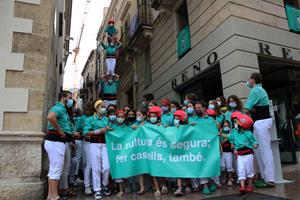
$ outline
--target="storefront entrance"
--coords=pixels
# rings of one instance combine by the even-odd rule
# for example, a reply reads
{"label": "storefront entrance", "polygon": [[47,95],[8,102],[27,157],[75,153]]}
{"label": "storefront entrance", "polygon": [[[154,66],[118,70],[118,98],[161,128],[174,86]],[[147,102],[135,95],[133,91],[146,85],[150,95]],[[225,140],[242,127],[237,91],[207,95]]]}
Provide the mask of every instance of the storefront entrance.
{"label": "storefront entrance", "polygon": [[300,63],[280,59],[276,59],[267,57],[260,56],[259,61],[260,71],[263,77],[263,87],[268,91],[269,97],[273,102],[278,137],[280,140],[279,144],[281,159],[282,163],[297,163],[296,155],[296,151],[300,151],[300,134],[297,133],[300,132]]}
{"label": "storefront entrance", "polygon": [[215,99],[216,97],[221,96],[223,95],[223,91],[221,75],[220,70],[220,64],[218,63],[206,69],[194,78],[188,81],[181,85],[176,90],[180,92],[181,96],[181,101],[183,102],[185,95],[189,93],[193,93],[197,95],[199,100],[203,100],[207,102],[211,99]]}

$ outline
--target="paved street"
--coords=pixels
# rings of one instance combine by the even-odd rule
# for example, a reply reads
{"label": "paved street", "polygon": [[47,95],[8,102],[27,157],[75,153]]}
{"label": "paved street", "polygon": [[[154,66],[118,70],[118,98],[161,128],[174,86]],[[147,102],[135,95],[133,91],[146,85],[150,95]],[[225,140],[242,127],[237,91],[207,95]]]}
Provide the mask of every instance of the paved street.
{"label": "paved street", "polygon": [[[296,200],[300,200],[300,192],[299,188],[300,182],[300,164],[296,165],[289,165],[283,166],[284,174],[284,178],[288,180],[294,180],[294,182],[286,184],[281,184],[276,186],[276,188],[256,189],[255,192],[260,193]],[[180,198],[175,197],[172,195],[164,195],[159,198],[155,198],[151,191],[141,196],[130,193],[131,194],[125,194],[122,199],[146,200],[154,199],[169,200],[173,200],[177,199],[186,200],[205,199],[213,197],[222,196],[233,194],[238,194],[238,186],[228,188],[230,187],[224,187],[220,189],[215,193],[211,195],[207,196],[203,196],[202,194],[198,193],[187,194]],[[94,196],[85,196],[82,192],[75,198],[69,198],[75,200],[90,200],[94,199]],[[115,195],[111,196],[103,199],[111,200],[116,199],[120,199]],[[242,200],[242,195],[241,198]]]}

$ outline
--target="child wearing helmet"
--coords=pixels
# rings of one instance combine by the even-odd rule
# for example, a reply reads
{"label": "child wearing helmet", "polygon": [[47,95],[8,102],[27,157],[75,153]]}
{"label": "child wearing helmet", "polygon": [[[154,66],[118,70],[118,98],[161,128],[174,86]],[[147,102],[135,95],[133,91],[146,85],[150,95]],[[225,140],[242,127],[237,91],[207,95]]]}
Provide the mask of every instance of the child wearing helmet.
{"label": "child wearing helmet", "polygon": [[[215,116],[215,114],[214,110],[208,109],[207,110],[208,106],[207,103],[203,101],[199,101],[195,103],[195,109],[196,117],[189,118],[189,124],[194,125],[198,124],[215,122],[215,119],[208,114]],[[217,190],[217,185],[220,185],[219,181],[219,177],[208,177],[206,178],[195,178],[191,179],[192,183],[192,187],[193,191],[199,191],[199,185],[203,185],[202,193],[206,195],[207,195]]]}
{"label": "child wearing helmet", "polygon": [[115,22],[113,18],[110,18],[108,21],[108,25],[105,29],[104,31],[107,35],[108,39],[108,42],[113,41],[117,34],[117,30],[114,25],[115,25]]}
{"label": "child wearing helmet", "polygon": [[[160,125],[161,118],[162,114],[162,111],[160,107],[156,106],[152,106],[149,110],[148,112],[148,116],[151,124],[154,125]],[[156,190],[154,194],[157,197],[161,196],[161,194],[159,186],[157,177],[152,177],[154,185],[154,189]],[[140,190],[136,193],[139,194],[144,194],[145,192],[145,188],[142,175],[139,176]]]}
{"label": "child wearing helmet", "polygon": [[[220,142],[221,142],[222,149],[221,158],[221,173],[222,183],[226,183],[227,180],[227,186],[232,186],[233,184],[232,179],[233,165],[233,146],[227,139],[222,137]],[[230,122],[226,120],[225,120],[223,125],[222,130],[221,128],[222,133],[227,135],[231,133]]]}
{"label": "child wearing helmet", "polygon": [[[253,134],[250,130],[253,124],[253,120],[249,116],[245,114],[237,113],[236,117],[236,121],[239,127],[233,131],[230,135],[223,134],[219,134],[224,137],[228,139],[229,142],[233,144],[236,150],[238,155],[237,160],[238,170],[238,179],[240,182],[240,192],[242,193],[249,192],[253,192],[252,180],[254,176],[253,157],[253,148],[257,148],[258,145],[256,139]],[[245,185],[247,179],[248,186]]]}
{"label": "child wearing helmet", "polygon": [[[180,127],[178,126],[182,125],[188,124],[188,115],[185,111],[181,110],[176,110],[178,111],[175,111],[173,115],[174,115],[174,124],[176,127]],[[174,196],[179,197],[184,195],[183,190],[183,179],[181,178],[177,178],[177,182],[178,188],[174,193]],[[189,186],[188,188],[187,186],[185,190],[190,190]]]}

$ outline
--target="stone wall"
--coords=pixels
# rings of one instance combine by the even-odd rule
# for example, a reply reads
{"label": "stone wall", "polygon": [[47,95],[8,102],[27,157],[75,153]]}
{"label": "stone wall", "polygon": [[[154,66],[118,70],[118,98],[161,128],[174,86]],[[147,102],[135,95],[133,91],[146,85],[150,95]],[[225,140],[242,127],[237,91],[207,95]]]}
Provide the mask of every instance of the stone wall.
{"label": "stone wall", "polygon": [[[42,143],[44,135],[42,131],[45,126],[44,116],[49,107],[47,103],[53,100],[52,92],[55,88],[49,86],[48,81],[53,81],[55,84],[56,74],[50,62],[51,48],[53,33],[53,13],[54,1],[50,0],[2,0],[0,8],[0,23],[2,27],[0,34],[0,91],[1,95],[0,116],[0,199],[43,199],[45,193],[44,188],[44,182],[40,179],[42,168]],[[49,69],[53,71],[50,76],[47,73]],[[46,92],[52,94],[46,96]]]}

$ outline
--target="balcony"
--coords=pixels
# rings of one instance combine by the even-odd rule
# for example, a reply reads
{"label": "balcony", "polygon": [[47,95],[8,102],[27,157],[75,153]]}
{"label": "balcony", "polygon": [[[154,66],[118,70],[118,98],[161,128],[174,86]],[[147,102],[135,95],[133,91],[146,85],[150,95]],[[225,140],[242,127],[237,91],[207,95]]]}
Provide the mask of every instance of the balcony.
{"label": "balcony", "polygon": [[140,0],[137,10],[137,11],[134,15],[130,20],[127,17],[127,22],[125,22],[124,27],[124,36],[123,34],[124,39],[122,38],[124,41],[125,47],[138,51],[142,50],[148,46],[150,40],[152,39],[153,35],[152,30],[153,22],[153,18],[151,4],[151,0]]}
{"label": "balcony", "polygon": [[159,10],[162,14],[166,13],[170,14],[173,6],[174,4],[174,0],[152,0],[152,2],[151,7],[156,10]]}

